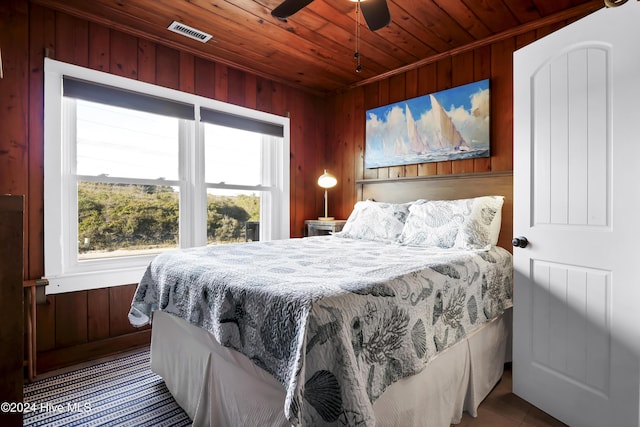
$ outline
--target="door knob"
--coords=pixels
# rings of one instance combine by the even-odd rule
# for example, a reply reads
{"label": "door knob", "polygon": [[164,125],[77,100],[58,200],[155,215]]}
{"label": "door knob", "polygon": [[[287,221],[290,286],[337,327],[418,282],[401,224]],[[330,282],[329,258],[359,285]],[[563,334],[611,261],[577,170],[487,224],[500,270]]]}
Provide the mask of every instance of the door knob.
{"label": "door knob", "polygon": [[528,244],[528,240],[526,237],[520,236],[521,237],[517,237],[513,238],[512,243],[513,246],[516,247],[525,248]]}

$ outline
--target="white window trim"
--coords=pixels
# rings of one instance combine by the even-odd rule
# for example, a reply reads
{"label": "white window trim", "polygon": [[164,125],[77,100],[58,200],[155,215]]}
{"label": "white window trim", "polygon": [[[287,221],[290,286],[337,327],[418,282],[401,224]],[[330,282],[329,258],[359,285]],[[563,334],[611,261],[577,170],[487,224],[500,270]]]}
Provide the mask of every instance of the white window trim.
{"label": "white window trim", "polygon": [[[126,78],[45,58],[44,95],[44,208],[44,234],[45,276],[49,279],[48,294],[52,294],[138,283],[153,255],[146,255],[105,259],[77,261],[77,191],[62,191],[76,186],[75,153],[64,149],[62,116],[63,104],[62,78],[66,76],[191,104],[195,107],[195,120],[192,126],[180,126],[184,146],[180,146],[180,244],[182,248],[206,245],[207,198],[204,180],[204,138],[200,115],[200,107],[216,110],[282,126],[284,131],[283,143],[276,145],[266,158],[273,162],[272,166],[276,176],[271,176],[261,204],[261,219],[260,240],[289,239],[289,182],[290,123],[288,118],[246,108]],[[191,210],[183,211],[185,206],[193,206]]]}

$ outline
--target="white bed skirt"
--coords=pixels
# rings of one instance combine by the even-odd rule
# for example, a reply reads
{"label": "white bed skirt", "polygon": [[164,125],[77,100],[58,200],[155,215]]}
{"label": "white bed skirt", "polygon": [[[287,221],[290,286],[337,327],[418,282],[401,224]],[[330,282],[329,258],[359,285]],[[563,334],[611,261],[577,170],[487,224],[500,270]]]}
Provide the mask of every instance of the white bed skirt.
{"label": "white bed skirt", "polygon": [[[172,395],[193,421],[193,426],[290,426],[283,413],[285,390],[272,376],[251,362],[246,356],[218,344],[208,332],[172,315],[156,311],[153,320],[151,351],[151,370],[163,378]],[[463,410],[475,417],[478,406],[500,379],[506,362],[511,358],[511,308],[504,315],[488,323],[437,356],[419,374],[393,383],[373,405],[377,426],[397,426],[446,427],[460,422]]]}

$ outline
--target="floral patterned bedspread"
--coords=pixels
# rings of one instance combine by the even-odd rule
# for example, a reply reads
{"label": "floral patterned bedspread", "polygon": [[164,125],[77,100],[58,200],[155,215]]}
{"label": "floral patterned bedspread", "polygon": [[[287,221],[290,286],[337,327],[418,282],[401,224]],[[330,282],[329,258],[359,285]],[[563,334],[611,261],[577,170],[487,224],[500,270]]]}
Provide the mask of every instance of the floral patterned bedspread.
{"label": "floral patterned bedspread", "polygon": [[223,345],[241,352],[280,381],[286,390],[285,415],[293,425],[375,425],[372,404],[393,382],[421,371],[434,356],[512,305],[512,259],[508,251],[498,247],[485,251],[450,251],[328,236],[215,246],[172,251],[157,256],[149,266],[136,290],[129,317],[132,324],[139,326],[149,323],[153,309],[171,313],[209,331]]}

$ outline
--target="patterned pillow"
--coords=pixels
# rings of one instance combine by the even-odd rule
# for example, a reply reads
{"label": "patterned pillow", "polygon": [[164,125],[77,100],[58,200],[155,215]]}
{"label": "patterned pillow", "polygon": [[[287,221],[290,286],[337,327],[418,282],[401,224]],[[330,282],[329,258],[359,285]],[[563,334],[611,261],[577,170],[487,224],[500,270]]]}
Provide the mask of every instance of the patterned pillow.
{"label": "patterned pillow", "polygon": [[500,196],[485,196],[472,199],[468,199],[470,209],[470,213],[466,218],[459,231],[456,241],[455,247],[465,249],[480,249],[497,244],[501,225],[501,212],[504,201],[504,197]]}
{"label": "patterned pillow", "polygon": [[397,241],[402,231],[409,212],[410,203],[398,204],[377,202],[369,200],[365,201],[360,201],[355,204],[354,208],[341,232],[333,234],[341,237],[345,237],[357,239],[386,241]]}
{"label": "patterned pillow", "polygon": [[401,244],[416,246],[469,249],[480,249],[489,247],[497,243],[501,219],[501,209],[504,198],[500,196],[484,196],[468,199],[431,201],[423,200],[416,201],[410,208],[410,212],[399,240]]}
{"label": "patterned pillow", "polygon": [[418,200],[410,207],[410,212],[399,240],[401,244],[416,246],[451,248],[455,244],[459,229],[464,220],[464,215],[462,211],[463,205],[455,201],[436,201]]}

